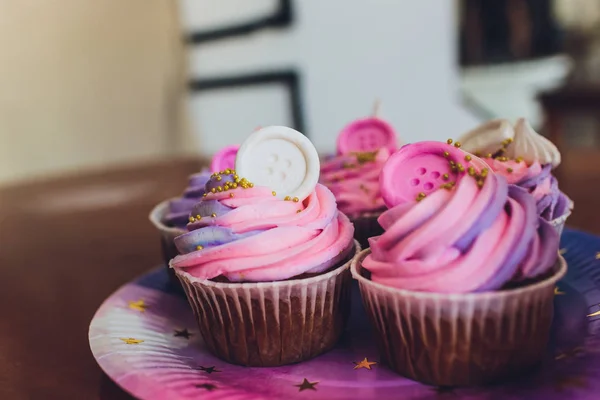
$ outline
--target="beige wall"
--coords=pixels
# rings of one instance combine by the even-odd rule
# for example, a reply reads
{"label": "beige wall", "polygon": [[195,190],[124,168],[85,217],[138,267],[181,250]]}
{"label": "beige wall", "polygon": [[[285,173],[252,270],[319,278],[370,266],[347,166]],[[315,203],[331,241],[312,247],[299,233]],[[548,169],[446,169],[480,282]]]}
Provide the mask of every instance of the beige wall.
{"label": "beige wall", "polygon": [[81,168],[95,167],[157,157],[197,148],[189,135],[182,105],[185,97],[183,48],[174,0],[11,0],[0,2],[0,183]]}

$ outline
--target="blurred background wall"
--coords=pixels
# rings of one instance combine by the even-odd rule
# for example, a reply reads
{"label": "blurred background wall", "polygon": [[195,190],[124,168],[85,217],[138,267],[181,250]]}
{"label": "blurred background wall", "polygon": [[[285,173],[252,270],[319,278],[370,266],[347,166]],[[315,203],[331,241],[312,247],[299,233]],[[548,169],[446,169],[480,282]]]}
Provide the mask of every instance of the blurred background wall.
{"label": "blurred background wall", "polygon": [[[526,116],[541,130],[549,112],[541,108],[539,93],[564,86],[567,77],[600,78],[600,0],[467,0],[373,1],[317,0],[63,0],[59,2],[27,0],[0,2],[0,184],[88,169],[99,169],[184,155],[209,155],[224,145],[241,142],[247,133],[259,125],[286,124],[306,132],[321,152],[333,152],[336,134],[350,120],[370,114],[376,98],[381,100],[381,117],[392,122],[404,142],[454,137],[487,118]],[[598,119],[594,115],[563,123],[575,127],[564,137],[597,137]],[[589,82],[580,79],[585,103],[590,106]]]}
{"label": "blurred background wall", "polygon": [[[359,1],[333,0],[308,0],[285,2],[274,0],[184,0],[180,3],[185,31],[203,31],[241,24],[274,14],[280,4],[291,3],[291,22],[286,25],[256,31],[250,34],[205,41],[191,47],[191,71],[194,77],[202,80],[241,76],[263,72],[293,71],[298,74],[305,130],[320,151],[333,151],[337,134],[345,124],[353,119],[370,114],[376,98],[382,101],[381,116],[393,124],[405,142],[423,139],[446,139],[473,125],[477,120],[460,105],[460,86],[457,59],[457,35],[454,2],[434,0],[407,1],[387,0]],[[250,127],[272,124],[291,124],[292,120],[284,86],[272,83],[207,91],[192,96],[193,124],[211,139],[203,142],[205,152],[210,153],[227,144],[241,141]]]}
{"label": "blurred background wall", "polygon": [[[186,56],[189,50],[191,78],[205,82],[218,78],[284,70],[297,72],[303,128],[321,151],[332,151],[338,131],[350,120],[370,114],[375,99],[382,100],[381,115],[395,125],[404,141],[454,136],[477,121],[460,106],[456,34],[453,2],[434,0],[411,2],[383,0],[360,2],[307,0],[291,1],[292,17],[290,25],[190,46],[183,42],[184,33],[209,30],[263,18],[280,6],[279,0],[183,0],[179,2],[164,0],[65,0],[57,2],[27,0],[0,2],[0,183],[88,168],[97,168],[184,153],[210,154],[224,145],[239,142],[257,125],[280,124],[295,125],[290,110],[290,96],[280,82],[188,92],[185,87]],[[189,99],[191,131],[187,129],[184,102]]]}
{"label": "blurred background wall", "polygon": [[167,156],[198,145],[189,145],[193,140],[186,129],[185,99],[184,49],[176,2],[168,0],[73,0],[49,1],[19,0],[0,2],[0,183],[87,168],[97,168]]}

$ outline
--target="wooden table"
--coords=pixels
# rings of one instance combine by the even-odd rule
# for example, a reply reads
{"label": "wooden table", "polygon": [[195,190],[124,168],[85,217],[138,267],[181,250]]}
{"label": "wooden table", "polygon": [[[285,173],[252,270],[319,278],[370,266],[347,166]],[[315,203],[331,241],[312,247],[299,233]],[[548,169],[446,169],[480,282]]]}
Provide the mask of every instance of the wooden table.
{"label": "wooden table", "polygon": [[147,219],[150,208],[161,200],[181,193],[189,174],[199,170],[200,163],[192,160],[178,160],[106,172],[26,184],[0,189],[0,277],[2,284],[0,295],[0,399],[126,399],[130,398],[104,375],[94,360],[88,345],[88,326],[99,304],[121,285],[160,263],[160,248],[158,236]]}

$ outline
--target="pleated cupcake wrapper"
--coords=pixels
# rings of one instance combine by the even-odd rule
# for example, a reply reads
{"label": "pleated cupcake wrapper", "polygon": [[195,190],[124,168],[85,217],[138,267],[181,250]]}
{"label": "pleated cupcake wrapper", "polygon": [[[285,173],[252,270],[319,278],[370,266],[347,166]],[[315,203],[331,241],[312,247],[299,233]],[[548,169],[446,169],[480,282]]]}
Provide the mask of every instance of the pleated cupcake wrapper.
{"label": "pleated cupcake wrapper", "polygon": [[375,213],[364,213],[356,215],[348,215],[355,228],[355,232],[354,237],[360,244],[362,248],[369,248],[368,238],[381,235],[384,231],[382,227],[378,224],[377,218],[381,215],[380,211]]}
{"label": "pleated cupcake wrapper", "polygon": [[174,272],[169,266],[170,260],[179,254],[174,242],[174,238],[186,232],[186,230],[179,228],[166,226],[163,221],[169,210],[169,204],[172,199],[170,199],[162,202],[155,206],[149,215],[149,219],[158,231],[160,235],[162,254],[171,282],[175,284],[176,288],[180,286],[179,281]]}
{"label": "pleated cupcake wrapper", "polygon": [[561,216],[550,221],[549,222],[555,229],[558,233],[560,238],[560,236],[564,228],[567,218],[571,215],[572,211],[570,208],[565,214]]}
{"label": "pleated cupcake wrapper", "polygon": [[554,285],[566,272],[566,263],[560,256],[552,276],[534,284],[506,291],[462,294],[442,294],[395,289],[373,282],[365,276],[366,271],[362,267],[362,261],[371,251],[366,249],[354,258],[351,268],[352,276],[358,280],[365,309],[375,329],[381,358],[391,369],[403,376],[428,384],[444,386],[466,386],[484,384],[524,374],[541,361],[547,346],[553,314]]}
{"label": "pleated cupcake wrapper", "polygon": [[[328,273],[304,279],[273,282],[249,283],[225,283],[196,279],[182,269],[175,268],[198,323],[199,329],[209,351],[226,362],[239,365],[260,367],[286,365],[307,360],[328,351],[335,345],[343,331],[350,311],[350,291],[351,277],[349,269],[352,258]],[[361,251],[357,242],[349,258]]]}

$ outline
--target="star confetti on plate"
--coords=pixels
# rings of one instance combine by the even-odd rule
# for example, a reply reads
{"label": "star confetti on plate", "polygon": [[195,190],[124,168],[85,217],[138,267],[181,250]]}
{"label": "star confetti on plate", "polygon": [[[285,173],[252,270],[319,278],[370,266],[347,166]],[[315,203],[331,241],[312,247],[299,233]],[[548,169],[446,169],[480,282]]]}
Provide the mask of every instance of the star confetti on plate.
{"label": "star confetti on plate", "polygon": [[195,369],[197,369],[203,371],[209,374],[214,373],[223,372],[219,370],[214,366],[208,367],[200,366]]}
{"label": "star confetti on plate", "polygon": [[563,295],[566,293],[561,291],[560,290],[557,286],[556,286],[554,289],[554,295]]}
{"label": "star confetti on plate", "polygon": [[[600,314],[600,310],[599,309],[598,311],[591,313],[586,316],[591,317],[599,316]],[[600,308],[600,305],[598,305],[599,306]]]}
{"label": "star confetti on plate", "polygon": [[144,342],[144,340],[132,338],[120,338],[120,340],[129,345],[136,345]]}
{"label": "star confetti on plate", "polygon": [[365,357],[362,361],[358,362],[354,362],[355,366],[354,365],[354,369],[359,369],[364,368],[370,370],[371,370],[371,365],[375,365],[378,363],[374,362],[369,362],[367,358]]}
{"label": "star confetti on plate", "polygon": [[309,382],[305,377],[303,381],[301,384],[295,385],[293,385],[299,388],[299,392],[306,390],[312,390],[316,391],[317,389],[314,387],[320,382]]}
{"label": "star confetti on plate", "polygon": [[185,329],[181,330],[175,330],[173,336],[176,337],[181,337],[187,339],[189,339],[192,335],[188,330],[186,327]]}
{"label": "star confetti on plate", "polygon": [[128,306],[130,309],[142,312],[145,312],[148,306],[145,303],[143,299],[140,299],[136,301],[130,301],[128,302]]}

